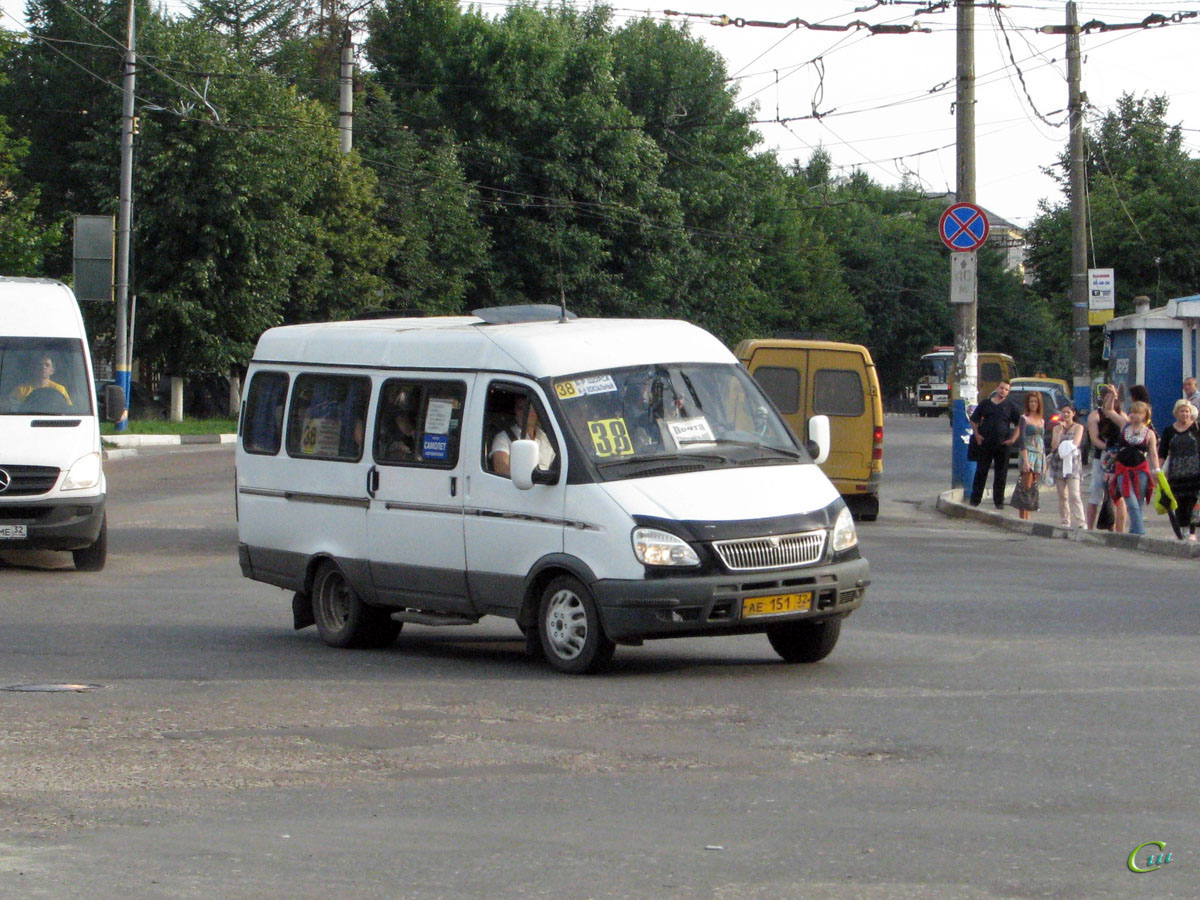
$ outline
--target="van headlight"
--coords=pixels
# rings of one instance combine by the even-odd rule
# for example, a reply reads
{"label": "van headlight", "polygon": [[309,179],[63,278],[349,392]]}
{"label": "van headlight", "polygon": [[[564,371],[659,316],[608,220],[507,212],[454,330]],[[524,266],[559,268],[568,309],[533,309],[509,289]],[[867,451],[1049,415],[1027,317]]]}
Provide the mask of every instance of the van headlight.
{"label": "van headlight", "polygon": [[632,533],[632,542],[635,555],[642,564],[650,566],[693,566],[701,564],[698,556],[689,544],[674,534],[653,528],[637,528]]}
{"label": "van headlight", "polygon": [[831,532],[831,548],[834,553],[838,553],[856,546],[858,542],[857,535],[852,515],[848,507],[843,506],[837,517]]}
{"label": "van headlight", "polygon": [[101,453],[90,453],[75,461],[67,472],[60,489],[64,491],[94,488],[98,486],[101,476]]}

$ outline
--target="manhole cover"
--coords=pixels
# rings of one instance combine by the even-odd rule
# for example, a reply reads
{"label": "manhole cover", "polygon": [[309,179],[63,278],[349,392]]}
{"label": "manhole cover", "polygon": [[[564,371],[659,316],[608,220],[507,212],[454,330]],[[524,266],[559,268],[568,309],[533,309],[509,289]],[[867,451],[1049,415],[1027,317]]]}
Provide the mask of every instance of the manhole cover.
{"label": "manhole cover", "polygon": [[40,684],[29,684],[6,686],[1,690],[16,692],[84,692],[97,689],[102,686],[97,684],[77,683],[44,683]]}

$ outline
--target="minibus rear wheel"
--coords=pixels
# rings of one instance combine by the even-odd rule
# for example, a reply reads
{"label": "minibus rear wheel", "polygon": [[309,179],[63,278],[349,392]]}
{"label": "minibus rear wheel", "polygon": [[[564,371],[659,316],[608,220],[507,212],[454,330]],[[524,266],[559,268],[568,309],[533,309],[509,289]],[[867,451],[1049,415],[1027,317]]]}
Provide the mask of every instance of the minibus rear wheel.
{"label": "minibus rear wheel", "polygon": [[588,589],[576,578],[564,575],[553,579],[543,591],[539,605],[538,630],[544,655],[554,669],[569,674],[582,674],[596,671],[604,667],[612,658],[616,646],[604,633],[594,601]]}
{"label": "minibus rear wheel", "polygon": [[313,582],[312,599],[315,622],[321,638],[328,646],[340,648],[385,648],[393,642],[402,628],[402,623],[392,620],[386,611],[369,606],[362,601],[338,567],[327,560],[319,568]]}
{"label": "minibus rear wheel", "polygon": [[767,637],[773,649],[788,663],[814,663],[826,658],[833,650],[840,635],[842,618],[838,616],[817,622],[808,622],[804,621],[784,623],[773,627],[767,631]]}

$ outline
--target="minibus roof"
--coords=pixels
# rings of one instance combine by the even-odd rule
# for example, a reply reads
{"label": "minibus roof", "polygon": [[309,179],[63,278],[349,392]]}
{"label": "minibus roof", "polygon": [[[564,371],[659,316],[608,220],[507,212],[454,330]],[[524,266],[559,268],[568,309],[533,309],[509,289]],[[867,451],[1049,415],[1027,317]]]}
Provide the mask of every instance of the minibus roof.
{"label": "minibus roof", "polygon": [[671,362],[736,364],[736,359],[715,337],[698,327],[679,320],[578,318],[566,322],[546,321],[490,325],[475,316],[363,320],[277,327],[262,334],[252,360],[259,364],[312,364],[375,368],[469,370],[514,372],[538,378],[638,365]]}
{"label": "minibus roof", "polygon": [[75,299],[69,288],[60,281],[49,279],[0,277],[0,333],[9,336],[65,337],[78,338],[83,335],[82,319]]}

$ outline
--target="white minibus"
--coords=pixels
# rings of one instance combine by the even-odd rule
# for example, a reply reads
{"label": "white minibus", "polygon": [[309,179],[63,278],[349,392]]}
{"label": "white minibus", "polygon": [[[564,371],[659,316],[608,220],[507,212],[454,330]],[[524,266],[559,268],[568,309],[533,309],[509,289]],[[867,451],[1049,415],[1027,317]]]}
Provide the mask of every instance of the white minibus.
{"label": "white minibus", "polygon": [[[82,318],[73,292],[61,282],[46,279],[0,278],[0,550],[45,549],[71,551],[78,570],[102,570],[107,554],[106,495],[92,365]],[[119,392],[114,406],[123,407],[124,394]]]}
{"label": "white minibus", "polygon": [[515,619],[529,645],[562,672],[599,670],[619,645],[672,637],[765,633],[775,651],[788,662],[816,662],[833,650],[844,618],[861,604],[870,577],[849,509],[814,461],[828,454],[828,420],[814,416],[802,446],[743,365],[711,334],[682,321],[572,318],[553,307],[500,307],[461,317],[356,321],[279,327],[262,334],[252,359],[235,455],[240,566],[244,575],[292,591],[295,628],[315,624],[323,641],[334,646],[387,646],[404,623],[461,626],[491,614]]}

